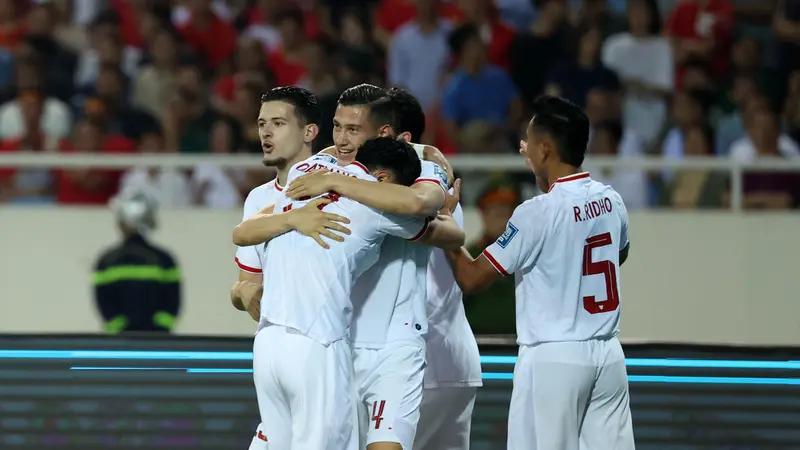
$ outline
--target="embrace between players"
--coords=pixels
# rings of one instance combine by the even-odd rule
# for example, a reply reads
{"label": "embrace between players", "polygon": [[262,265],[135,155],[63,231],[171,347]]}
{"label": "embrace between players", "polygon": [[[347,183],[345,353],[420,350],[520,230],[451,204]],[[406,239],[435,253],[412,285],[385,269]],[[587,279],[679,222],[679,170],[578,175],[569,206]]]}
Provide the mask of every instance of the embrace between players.
{"label": "embrace between players", "polygon": [[[450,166],[435,148],[415,144],[424,130],[424,114],[415,98],[403,90],[360,85],[343,92],[334,119],[334,146],[312,156],[311,145],[317,134],[320,113],[315,95],[298,87],[279,87],[263,95],[258,125],[266,165],[278,168],[278,178],[253,190],[245,202],[243,220],[232,233],[241,277],[231,288],[231,302],[259,322],[254,343],[254,378],[261,420],[250,449],[293,450],[468,450],[470,425],[477,389],[481,384],[480,356],[461,303],[461,290],[475,290],[506,274],[517,273],[517,325],[520,348],[509,415],[508,449],[633,449],[624,355],[616,338],[619,320],[618,268],[627,254],[627,213],[617,193],[579,172],[588,138],[588,122],[579,108],[559,98],[540,98],[520,150],[546,194],[523,203],[515,212],[504,235],[475,260],[465,250],[458,181],[454,181]],[[591,202],[600,203],[602,211],[594,215]]]}

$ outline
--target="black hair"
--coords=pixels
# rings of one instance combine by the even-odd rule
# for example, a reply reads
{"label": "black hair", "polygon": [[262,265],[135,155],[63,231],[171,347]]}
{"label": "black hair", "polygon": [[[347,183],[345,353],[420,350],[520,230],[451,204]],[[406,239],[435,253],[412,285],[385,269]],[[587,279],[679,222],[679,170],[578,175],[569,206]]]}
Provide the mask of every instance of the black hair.
{"label": "black hair", "polygon": [[609,133],[615,144],[619,145],[622,139],[623,131],[622,125],[619,121],[615,120],[610,120],[597,123],[594,127],[594,134],[602,130],[606,131]]}
{"label": "black hair", "polygon": [[319,124],[321,119],[321,111],[317,97],[311,92],[303,88],[292,86],[280,86],[272,89],[266,93],[261,95],[261,104],[274,101],[283,102],[292,105],[295,113],[303,126],[310,124]]}
{"label": "black hair", "polygon": [[305,25],[305,17],[303,11],[298,8],[294,7],[288,7],[290,8],[285,8],[276,13],[272,23],[279,24],[284,21],[290,21],[295,23],[299,27],[297,28],[303,29]]}
{"label": "black hair", "polygon": [[548,134],[556,144],[556,151],[561,161],[574,167],[580,167],[583,162],[589,138],[589,120],[585,113],[575,104],[561,97],[544,95],[537,98],[533,103],[531,108],[533,115],[530,124],[532,130]]}
{"label": "black hair", "polygon": [[412,142],[421,142],[422,135],[425,131],[426,119],[424,111],[418,100],[412,94],[405,90],[400,88],[391,88],[387,91],[387,95],[393,102],[399,129],[395,129],[395,133],[410,132]]}
{"label": "black hair", "polygon": [[708,112],[711,108],[715,100],[715,94],[712,90],[703,88],[693,88],[685,90],[685,93],[690,100],[694,102],[700,107],[704,114]]}
{"label": "black hair", "polygon": [[356,160],[371,171],[378,170],[388,170],[392,172],[398,184],[411,186],[421,174],[421,164],[417,153],[410,144],[390,137],[378,137],[364,142],[357,153]]}
{"label": "black hair", "polygon": [[630,0],[629,5],[634,2],[641,3],[648,10],[649,18],[650,16],[649,31],[650,35],[659,35],[661,31],[661,15],[660,10],[658,4],[658,0]]}
{"label": "black hair", "polygon": [[400,124],[395,106],[391,98],[384,96],[375,101],[368,104],[369,112],[369,120],[376,129],[384,125],[389,125],[396,134],[400,132]]}
{"label": "black hair", "polygon": [[338,103],[343,106],[352,106],[363,105],[365,106],[377,101],[385,96],[386,92],[384,89],[374,85],[364,83],[346,89],[340,96],[338,100]]}
{"label": "black hair", "polygon": [[463,50],[470,41],[474,39],[480,39],[480,30],[476,24],[472,23],[467,23],[460,26],[451,32],[448,38],[448,45],[451,53],[457,57],[460,57]]}

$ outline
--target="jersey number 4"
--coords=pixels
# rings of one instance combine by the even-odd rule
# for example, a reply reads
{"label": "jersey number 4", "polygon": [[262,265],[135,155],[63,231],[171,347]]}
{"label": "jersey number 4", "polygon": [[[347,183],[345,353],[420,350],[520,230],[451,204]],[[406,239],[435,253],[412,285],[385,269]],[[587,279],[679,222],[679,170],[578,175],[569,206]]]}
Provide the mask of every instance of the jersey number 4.
{"label": "jersey number 4", "polygon": [[612,244],[611,233],[604,233],[599,235],[588,238],[584,247],[582,276],[597,275],[604,275],[606,288],[606,300],[597,301],[596,296],[592,295],[583,297],[583,301],[584,309],[591,314],[598,314],[613,311],[617,309],[620,301],[617,283],[616,268],[613,262],[607,260],[597,261],[593,261],[593,249],[608,246]]}

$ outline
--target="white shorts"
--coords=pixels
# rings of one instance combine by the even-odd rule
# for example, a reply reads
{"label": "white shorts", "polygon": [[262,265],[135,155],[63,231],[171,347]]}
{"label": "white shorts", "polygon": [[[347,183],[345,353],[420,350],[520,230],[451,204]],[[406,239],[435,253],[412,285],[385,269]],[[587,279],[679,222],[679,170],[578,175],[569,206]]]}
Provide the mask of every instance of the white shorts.
{"label": "white shorts", "polygon": [[278,326],[267,326],[257,333],[254,344],[254,379],[264,435],[268,442],[268,448],[275,450],[358,450],[358,413],[356,408],[351,349],[348,342],[341,340],[325,346],[293,330]]}
{"label": "white shorts", "polygon": [[248,449],[249,450],[269,450],[268,443],[266,436],[263,431],[263,428],[262,424],[259,424],[255,434]]}
{"label": "white shorts", "polygon": [[426,351],[425,347],[405,345],[401,346],[388,346],[382,349],[354,349],[354,367],[358,396],[361,400],[359,407],[361,449],[374,442],[391,442],[401,444],[404,450],[411,450],[418,423],[424,376]]}
{"label": "white shorts", "polygon": [[574,450],[634,450],[634,443],[629,401],[626,367],[622,348],[617,338],[579,342],[557,342],[520,347],[518,360],[514,372],[514,382],[509,414],[507,450],[549,450],[553,449]]}
{"label": "white shorts", "polygon": [[468,450],[470,443],[471,421],[477,391],[477,387],[467,386],[463,387],[448,387],[424,389],[420,414],[420,420],[414,445],[414,450]]}

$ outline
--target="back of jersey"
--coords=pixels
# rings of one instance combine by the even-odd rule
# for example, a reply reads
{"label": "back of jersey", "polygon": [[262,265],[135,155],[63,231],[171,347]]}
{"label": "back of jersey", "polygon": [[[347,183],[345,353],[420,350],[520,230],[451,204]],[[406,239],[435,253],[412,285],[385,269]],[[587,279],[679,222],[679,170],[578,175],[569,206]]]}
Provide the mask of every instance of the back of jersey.
{"label": "back of jersey", "polygon": [[[263,262],[264,290],[261,303],[262,325],[266,322],[294,329],[324,345],[346,337],[352,314],[351,291],[354,280],[377,260],[383,237],[388,234],[409,237],[417,235],[425,223],[413,218],[406,221],[390,217],[347,198],[332,196],[335,201],[325,206],[325,211],[346,217],[352,222],[346,226],[352,231],[343,242],[328,241],[330,249],[323,248],[312,239],[293,231],[274,238],[267,245]],[[328,155],[320,154],[294,166],[290,171],[287,183],[308,172],[324,169],[367,180],[376,181],[362,165],[356,163],[342,168],[336,165],[336,159]],[[303,207],[311,200],[293,201],[284,196],[276,201],[275,212]]]}
{"label": "back of jersey", "polygon": [[619,252],[628,244],[627,229],[627,212],[619,194],[610,187],[590,179],[588,172],[561,179],[551,188],[550,192],[523,203],[513,214],[506,232],[483,253],[501,272],[516,273],[517,332],[519,345],[534,345],[542,342],[565,341],[580,341],[612,337],[619,332],[620,309]]}

